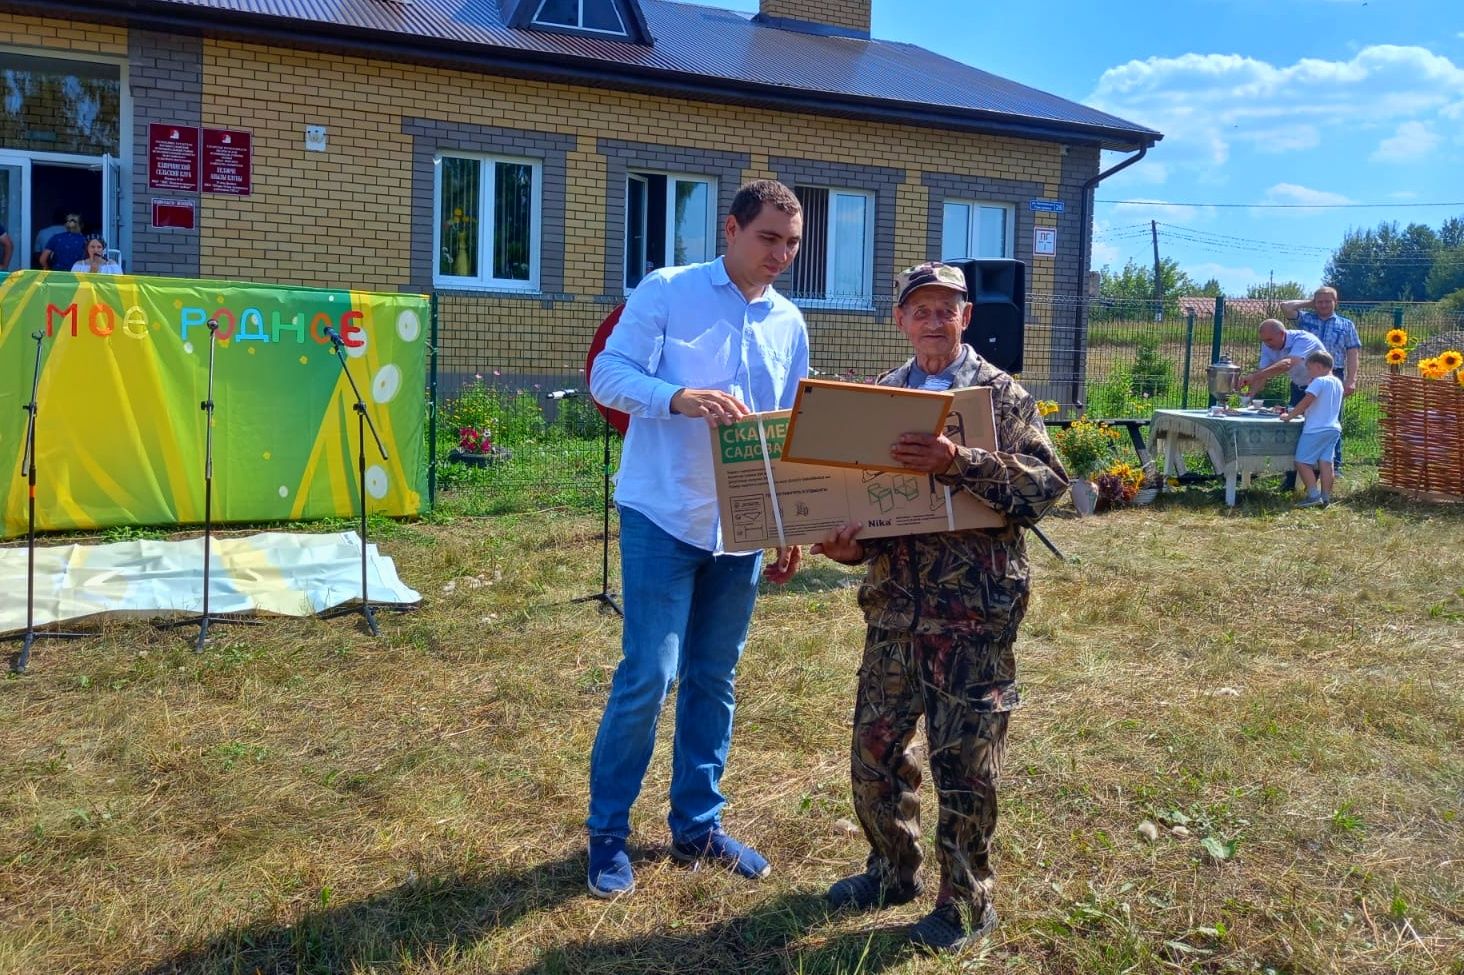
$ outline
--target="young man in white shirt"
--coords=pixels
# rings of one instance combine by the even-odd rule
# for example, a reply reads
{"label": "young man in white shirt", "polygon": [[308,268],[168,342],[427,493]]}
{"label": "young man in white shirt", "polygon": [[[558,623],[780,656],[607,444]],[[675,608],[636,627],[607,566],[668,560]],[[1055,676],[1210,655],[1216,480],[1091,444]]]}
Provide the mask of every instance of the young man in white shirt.
{"label": "young man in white shirt", "polygon": [[[598,898],[630,894],[635,884],[626,846],[630,815],[651,757],[659,715],[673,680],[678,683],[670,804],[671,855],[678,860],[716,862],[751,880],[768,875],[771,866],[756,850],[732,838],[720,826],[724,800],[719,785],[731,740],[734,672],[743,649],[760,576],[761,555],[723,552],[708,426],[729,425],[750,413],[790,408],[809,364],[806,326],[798,309],[771,286],[792,263],[802,239],[802,208],[793,192],[781,183],[761,179],[739,189],[725,222],[726,255],[709,263],[661,269],[648,275],[628,298],[620,320],[592,369],[591,393],[599,403],[631,415],[615,496],[620,512],[624,621],[622,651],[590,760],[588,888]],[[778,584],[792,577],[802,555],[796,546],[781,550],[764,574]]]}

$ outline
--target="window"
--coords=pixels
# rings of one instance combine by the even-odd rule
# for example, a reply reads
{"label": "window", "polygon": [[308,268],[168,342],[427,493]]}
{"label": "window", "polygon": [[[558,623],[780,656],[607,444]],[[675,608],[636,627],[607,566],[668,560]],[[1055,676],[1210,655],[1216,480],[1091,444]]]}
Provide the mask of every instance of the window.
{"label": "window", "polygon": [[532,291],[538,289],[541,198],[541,163],[531,160],[440,155],[436,158],[434,283],[449,287],[473,287]]}
{"label": "window", "polygon": [[1012,216],[1010,206],[962,200],[948,200],[944,202],[941,260],[953,260],[963,258],[1009,258],[1012,254]]}
{"label": "window", "polygon": [[873,198],[868,194],[859,191],[796,186],[795,193],[804,208],[804,236],[798,255],[791,268],[793,298],[855,303],[867,308],[872,295],[873,233]]}
{"label": "window", "polygon": [[633,289],[649,271],[659,268],[708,261],[715,256],[716,183],[709,178],[632,172],[627,175],[624,287]]}
{"label": "window", "polygon": [[532,21],[535,25],[540,26],[589,31],[624,36],[628,33],[614,0],[541,0]]}
{"label": "window", "polygon": [[71,59],[42,57],[0,50],[0,148],[86,155],[118,154],[120,145],[121,93],[121,66]]}

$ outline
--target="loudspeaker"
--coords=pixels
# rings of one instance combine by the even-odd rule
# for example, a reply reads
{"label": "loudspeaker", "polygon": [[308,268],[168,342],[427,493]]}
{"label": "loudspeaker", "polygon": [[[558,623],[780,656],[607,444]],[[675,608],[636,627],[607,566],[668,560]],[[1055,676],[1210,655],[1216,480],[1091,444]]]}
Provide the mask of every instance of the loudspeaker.
{"label": "loudspeaker", "polygon": [[1025,263],[1012,259],[962,259],[945,262],[961,269],[966,280],[969,299],[973,307],[971,322],[961,337],[984,358],[1003,371],[1016,374],[1022,370],[1025,320]]}

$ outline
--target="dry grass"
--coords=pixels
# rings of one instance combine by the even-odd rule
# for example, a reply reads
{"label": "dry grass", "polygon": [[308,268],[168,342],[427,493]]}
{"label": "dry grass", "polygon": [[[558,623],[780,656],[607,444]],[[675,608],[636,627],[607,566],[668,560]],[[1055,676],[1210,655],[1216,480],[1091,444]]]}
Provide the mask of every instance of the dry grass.
{"label": "dry grass", "polygon": [[[738,734],[728,774],[728,824],[774,860],[774,876],[761,884],[676,867],[663,857],[667,754],[659,749],[637,815],[639,892],[610,905],[584,895],[582,837],[587,755],[618,649],[618,622],[570,599],[598,586],[597,517],[550,513],[397,527],[382,543],[429,602],[416,614],[384,617],[384,639],[364,638],[356,622],[274,621],[261,628],[222,630],[202,657],[180,636],[129,623],[77,644],[41,644],[29,675],[0,685],[0,972],[955,972],[977,967],[1006,972],[1463,972],[1464,949],[1464,624],[1464,511],[1413,507],[1368,491],[1324,512],[1295,512],[1264,495],[1227,514],[1213,493],[1189,492],[1160,506],[1046,526],[1074,561],[1060,565],[1033,542],[1038,596],[1020,650],[1027,704],[1014,723],[998,855],[999,934],[955,959],[911,955],[899,935],[920,905],[863,917],[827,917],[819,898],[826,885],[862,862],[862,838],[848,835],[847,732],[860,627],[846,571],[822,562],[761,602],[741,676]],[[1233,858],[1216,863],[1200,842],[1235,843]],[[1145,844],[1134,830],[1146,818],[1161,824],[1160,840]]]}

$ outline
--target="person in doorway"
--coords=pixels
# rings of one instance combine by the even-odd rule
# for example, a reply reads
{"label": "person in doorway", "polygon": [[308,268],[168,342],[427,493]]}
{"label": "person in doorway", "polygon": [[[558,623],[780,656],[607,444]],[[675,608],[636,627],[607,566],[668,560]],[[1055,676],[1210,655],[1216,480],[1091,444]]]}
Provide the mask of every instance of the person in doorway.
{"label": "person in doorway", "polygon": [[0,223],[0,274],[8,272],[11,258],[14,250],[14,245],[6,227]]}
{"label": "person in doorway", "polygon": [[71,213],[66,216],[65,229],[49,239],[41,253],[41,265],[44,270],[70,270],[78,262],[83,260],[87,253],[87,239],[82,233],[82,222],[79,214]]}
{"label": "person in doorway", "polygon": [[[800,311],[771,286],[795,259],[802,237],[802,207],[783,183],[758,179],[739,189],[724,224],[726,255],[708,263],[666,268],[648,274],[628,298],[618,324],[592,368],[591,393],[600,404],[631,415],[615,496],[620,510],[624,619],[622,651],[590,758],[588,818],[588,889],[598,898],[630,894],[635,880],[626,848],[631,811],[651,758],[660,711],[673,680],[678,683],[669,816],[673,858],[718,863],[749,879],[765,877],[772,869],[764,857],[723,830],[721,816],[725,800],[719,788],[731,740],[734,703],[734,673],[745,643],[763,555],[723,552],[708,426],[728,425],[752,412],[790,408],[808,367],[807,331]],[[777,584],[789,580],[799,567],[800,549],[781,548],[765,576]]]}
{"label": "person in doorway", "polygon": [[65,232],[66,213],[64,209],[58,208],[53,212],[51,225],[41,228],[34,236],[31,255],[32,267],[42,269],[41,256],[50,240],[57,234]]}
{"label": "person in doorway", "polygon": [[[1301,400],[1310,381],[1306,359],[1314,351],[1325,351],[1321,341],[1310,333],[1300,329],[1286,329],[1278,319],[1267,319],[1260,324],[1258,331],[1261,346],[1258,369],[1253,372],[1239,377],[1238,384],[1241,389],[1248,389],[1257,396],[1272,377],[1286,373],[1290,383],[1288,406],[1293,407]],[[1294,469],[1283,476],[1283,491],[1294,491],[1296,475]]]}
{"label": "person in doorway", "polygon": [[1335,443],[1341,436],[1340,416],[1344,392],[1342,380],[1333,374],[1334,361],[1329,353],[1323,350],[1310,353],[1306,360],[1310,381],[1301,400],[1292,408],[1281,413],[1280,418],[1286,422],[1299,417],[1305,420],[1295,456],[1295,467],[1306,488],[1306,496],[1297,503],[1298,507],[1324,506],[1330,503],[1333,490],[1335,473],[1333,463]]}
{"label": "person in doorway", "polygon": [[[1338,291],[1329,285],[1318,289],[1310,300],[1282,301],[1282,310],[1287,318],[1295,321],[1298,327],[1316,336],[1331,356],[1334,363],[1333,375],[1342,381],[1344,396],[1350,396],[1356,391],[1359,379],[1361,342],[1354,321],[1336,313],[1338,298]],[[1340,473],[1342,466],[1342,441],[1339,435],[1333,460],[1334,471]]]}
{"label": "person in doorway", "polygon": [[934,907],[910,932],[912,941],[936,950],[956,950],[995,927],[991,844],[997,822],[996,787],[1006,748],[1009,714],[1019,703],[1014,646],[1029,600],[1029,573],[1024,534],[1068,489],[1067,475],[1046,433],[1035,399],[1019,384],[961,341],[972,314],[962,271],[942,263],[912,266],[896,278],[894,321],[915,350],[912,359],[879,379],[881,385],[921,389],[991,388],[997,434],[996,451],[959,446],[943,435],[906,433],[889,450],[894,462],[929,474],[953,490],[964,490],[1006,516],[1004,527],[866,540],[857,539],[861,524],[845,524],[810,549],[839,562],[869,565],[859,596],[867,627],[853,722],[851,774],[855,811],[871,848],[863,871],[834,883],[826,895],[832,907],[865,910],[911,901],[924,892],[919,805],[920,770],[910,746],[922,714],[938,805],[936,856],[941,876]]}
{"label": "person in doorway", "polygon": [[119,274],[123,273],[120,265],[109,258],[106,252],[107,246],[105,240],[99,237],[93,237],[86,241],[86,257],[72,265],[70,270],[77,273],[87,272],[92,273]]}

